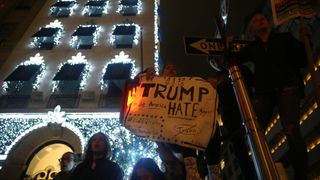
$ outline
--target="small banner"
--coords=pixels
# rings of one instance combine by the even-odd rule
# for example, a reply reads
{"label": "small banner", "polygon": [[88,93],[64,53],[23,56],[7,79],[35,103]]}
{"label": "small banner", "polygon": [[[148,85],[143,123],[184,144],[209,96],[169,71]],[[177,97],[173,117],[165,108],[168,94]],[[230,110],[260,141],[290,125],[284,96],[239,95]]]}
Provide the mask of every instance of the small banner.
{"label": "small banner", "polygon": [[123,111],[121,117],[125,127],[135,134],[142,137],[157,141],[166,142],[180,145],[186,147],[202,150],[206,149],[210,139],[214,132],[217,119],[218,96],[215,89],[206,81],[198,77],[154,77],[151,81],[143,80],[136,86],[127,86],[128,93],[124,103]]}
{"label": "small banner", "polygon": [[291,19],[298,17],[310,18],[315,15],[315,12],[313,8],[312,2],[309,0],[271,0],[271,2],[273,17],[275,25],[277,26]]}

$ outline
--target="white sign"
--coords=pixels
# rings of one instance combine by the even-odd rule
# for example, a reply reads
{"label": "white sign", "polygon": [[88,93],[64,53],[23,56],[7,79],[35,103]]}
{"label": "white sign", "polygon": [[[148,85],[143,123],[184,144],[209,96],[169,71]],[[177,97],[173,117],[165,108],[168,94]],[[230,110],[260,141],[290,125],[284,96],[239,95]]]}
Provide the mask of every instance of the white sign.
{"label": "white sign", "polygon": [[137,86],[130,91],[128,96],[126,109],[124,111],[123,118],[124,126],[136,135],[157,141],[173,143],[179,145],[196,149],[203,150],[207,147],[208,143],[214,132],[218,114],[217,112],[218,102],[218,97],[215,89],[206,81],[197,77],[155,77],[149,81],[144,80]]}
{"label": "white sign", "polygon": [[273,17],[275,25],[277,26],[291,19],[298,17],[310,18],[315,15],[315,12],[313,8],[310,0],[271,0],[271,2]]}

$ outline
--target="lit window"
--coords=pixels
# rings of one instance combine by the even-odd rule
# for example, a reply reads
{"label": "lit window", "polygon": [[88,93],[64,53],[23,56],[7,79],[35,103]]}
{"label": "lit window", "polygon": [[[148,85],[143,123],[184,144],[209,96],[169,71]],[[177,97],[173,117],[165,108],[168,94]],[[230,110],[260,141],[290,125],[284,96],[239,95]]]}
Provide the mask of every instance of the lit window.
{"label": "lit window", "polygon": [[27,92],[25,91],[31,92],[33,88],[33,82],[35,82],[37,75],[40,74],[40,65],[19,65],[4,81],[10,82],[8,85],[7,92],[11,93],[16,92]]}
{"label": "lit window", "polygon": [[31,47],[34,48],[44,50],[49,50],[59,43],[59,41],[61,38],[63,30],[63,27],[61,23],[57,20],[55,20],[55,21],[44,27],[41,27],[39,31],[35,33],[32,37]]}
{"label": "lit window", "polygon": [[84,15],[87,16],[95,17],[102,16],[102,14],[106,14],[107,13],[108,5],[108,1],[106,0],[89,0],[85,5],[83,12]]}
{"label": "lit window", "polygon": [[131,75],[131,72],[133,68],[133,64],[131,63],[111,63],[109,64],[108,64],[105,70],[105,73],[102,80],[106,88],[107,86],[107,94],[102,94],[99,101],[100,107],[119,108],[120,106],[121,98],[123,94],[125,82],[125,80],[130,79]]}
{"label": "lit window", "polygon": [[54,40],[56,35],[58,34],[59,28],[41,28],[39,31],[32,36],[33,38],[34,47],[38,49],[43,49],[48,50],[53,48],[55,44]]}
{"label": "lit window", "polygon": [[80,25],[72,35],[72,41],[71,43],[74,48],[81,49],[91,49],[93,45],[96,45],[97,43],[97,37],[100,30],[100,28],[95,25],[82,25],[81,27]]}
{"label": "lit window", "polygon": [[87,81],[90,72],[92,67],[81,53],[80,52],[75,56],[71,56],[73,57],[66,62],[61,64],[60,63],[59,70],[53,79],[53,87],[52,91],[54,92],[65,93],[78,93],[79,89],[83,89]]}
{"label": "lit window", "polygon": [[56,18],[67,17],[71,16],[74,10],[76,9],[77,5],[76,1],[65,1],[61,0],[63,1],[59,1],[52,5],[50,9],[51,15],[52,16]]}
{"label": "lit window", "polygon": [[32,92],[32,90],[35,90],[39,88],[40,81],[44,74],[45,68],[43,57],[38,53],[34,57],[30,57],[30,59],[18,65],[16,69],[4,80],[3,87],[4,91],[8,93],[22,93],[27,94]]}
{"label": "lit window", "polygon": [[105,73],[103,77],[104,80],[121,80],[130,79],[131,75],[132,66],[134,66],[130,63],[126,64],[122,63],[113,63],[115,64],[110,64],[108,65]]}
{"label": "lit window", "polygon": [[53,79],[55,81],[59,81],[59,83],[57,87],[59,92],[65,93],[65,92],[69,93],[70,92],[78,92],[78,91],[80,87],[80,82],[82,78],[82,71],[84,70],[85,64],[76,64],[72,65],[67,63],[68,64],[63,65]]}
{"label": "lit window", "polygon": [[128,57],[130,56],[126,54],[122,51],[118,54],[120,55],[115,55],[115,58],[112,59],[104,66],[102,74],[102,78],[100,82],[101,86],[101,90],[105,89],[108,85],[109,81],[121,80],[132,79],[136,76],[136,73],[135,60],[134,60]]}
{"label": "lit window", "polygon": [[137,44],[140,32],[137,31],[140,30],[139,26],[135,25],[128,25],[124,24],[126,25],[119,25],[115,26],[114,30],[112,34],[112,40],[116,48],[132,48],[133,44]]}
{"label": "lit window", "polygon": [[138,0],[121,0],[119,6],[118,10],[117,12],[124,16],[134,16],[138,14],[140,14],[141,10],[141,2]]}

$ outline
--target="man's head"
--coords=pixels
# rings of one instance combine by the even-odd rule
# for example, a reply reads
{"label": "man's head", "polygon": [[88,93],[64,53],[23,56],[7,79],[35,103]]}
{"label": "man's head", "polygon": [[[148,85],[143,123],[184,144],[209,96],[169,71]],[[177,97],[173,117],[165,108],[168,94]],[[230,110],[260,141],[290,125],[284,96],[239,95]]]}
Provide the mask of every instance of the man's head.
{"label": "man's head", "polygon": [[177,75],[176,67],[174,65],[170,64],[168,65],[166,65],[163,70],[162,76],[168,77],[172,77]]}
{"label": "man's head", "polygon": [[267,18],[262,14],[255,14],[251,19],[249,23],[249,27],[252,32],[257,35],[257,34],[269,32],[270,28],[270,24]]}
{"label": "man's head", "polygon": [[64,153],[60,159],[59,159],[61,171],[66,173],[72,170],[75,165],[75,154],[71,152],[68,152]]}

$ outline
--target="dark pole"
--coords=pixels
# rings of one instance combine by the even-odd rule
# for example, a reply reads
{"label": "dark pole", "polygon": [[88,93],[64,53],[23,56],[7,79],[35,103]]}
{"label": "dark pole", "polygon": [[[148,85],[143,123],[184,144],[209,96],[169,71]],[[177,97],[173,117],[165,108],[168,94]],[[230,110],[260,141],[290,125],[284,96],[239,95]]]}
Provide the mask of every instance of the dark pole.
{"label": "dark pole", "polygon": [[244,124],[246,131],[246,138],[250,149],[252,154],[253,160],[257,175],[259,180],[276,180],[281,178],[278,173],[273,160],[264,134],[262,130],[259,126],[258,120],[255,114],[244,82],[243,77],[239,68],[236,64],[233,64],[228,67],[229,74],[231,78],[234,91],[238,104]]}

